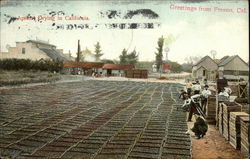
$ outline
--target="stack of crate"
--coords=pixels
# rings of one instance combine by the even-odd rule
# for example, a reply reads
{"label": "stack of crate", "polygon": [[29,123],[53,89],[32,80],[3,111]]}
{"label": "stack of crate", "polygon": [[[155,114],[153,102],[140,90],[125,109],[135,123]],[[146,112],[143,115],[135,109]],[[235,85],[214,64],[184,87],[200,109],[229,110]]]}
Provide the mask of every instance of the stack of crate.
{"label": "stack of crate", "polygon": [[229,134],[230,136],[229,128],[229,124],[230,112],[237,112],[241,111],[241,109],[240,105],[237,104],[233,102],[226,102],[228,103],[224,103],[223,108],[223,136],[227,139],[225,140],[229,140]]}
{"label": "stack of crate", "polygon": [[250,123],[249,116],[247,117],[240,117],[241,133],[241,149],[242,155],[243,153],[245,157],[248,158],[250,157],[249,154],[249,129]]}
{"label": "stack of crate", "polygon": [[237,96],[238,94],[238,85],[234,84],[235,85],[230,85],[230,90],[231,88],[232,92],[231,96]]}
{"label": "stack of crate", "polygon": [[222,105],[223,102],[228,102],[229,99],[228,98],[223,96],[219,96],[217,92],[216,95],[216,99],[215,97],[216,102],[215,115],[216,126],[217,128],[220,127],[221,129],[220,133],[221,132],[222,134],[222,129],[223,125],[219,125],[222,121],[222,115],[223,113],[222,108],[223,110]]}
{"label": "stack of crate", "polygon": [[220,127],[219,126],[218,121],[219,123],[218,119],[219,115],[219,106],[218,95],[217,92],[215,96],[216,98],[216,111],[215,118],[216,124],[216,128]]}
{"label": "stack of crate", "polygon": [[249,117],[249,114],[248,114],[244,112],[230,112],[229,128],[230,136],[230,144],[236,149],[240,149],[241,145],[241,136],[240,138],[241,130],[240,121],[240,117]]}
{"label": "stack of crate", "polygon": [[141,70],[141,78],[148,78],[148,70]]}
{"label": "stack of crate", "polygon": [[126,75],[124,75],[128,78],[133,78],[133,70],[126,70]]}
{"label": "stack of crate", "polygon": [[132,70],[126,70],[125,73],[125,77],[130,78],[148,78],[148,70],[134,69]]}
{"label": "stack of crate", "polygon": [[217,121],[215,121],[216,111],[216,97],[214,96],[210,96],[209,95],[208,100],[206,107],[206,119],[208,123],[213,124]]}
{"label": "stack of crate", "polygon": [[250,108],[248,103],[242,103],[240,104],[241,106],[241,111],[244,112],[249,113],[250,109],[248,108]]}
{"label": "stack of crate", "polygon": [[222,135],[223,133],[223,106],[226,104],[222,103],[219,103],[218,106],[218,123],[219,131]]}
{"label": "stack of crate", "polygon": [[141,78],[141,70],[133,70],[133,77],[136,78]]}

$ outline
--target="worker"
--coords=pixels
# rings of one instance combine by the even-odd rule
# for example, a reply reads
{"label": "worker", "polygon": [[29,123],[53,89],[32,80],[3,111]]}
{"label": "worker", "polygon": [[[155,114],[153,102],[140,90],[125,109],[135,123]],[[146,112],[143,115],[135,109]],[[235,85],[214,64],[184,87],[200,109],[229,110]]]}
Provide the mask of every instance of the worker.
{"label": "worker", "polygon": [[188,81],[186,85],[186,90],[188,95],[191,96],[192,88],[192,83]]}
{"label": "worker", "polygon": [[187,93],[186,91],[182,90],[181,91],[181,92],[179,96],[179,100],[181,98],[183,100],[187,99],[188,94]]}
{"label": "worker", "polygon": [[204,79],[203,83],[205,88],[206,85],[208,85],[208,83],[207,79]]}
{"label": "worker", "polygon": [[195,116],[196,120],[192,129],[191,130],[195,133],[196,139],[199,139],[204,137],[205,136],[208,129],[208,125],[204,119],[199,115],[196,114]]}
{"label": "worker", "polygon": [[190,100],[191,98],[191,100],[189,112],[188,116],[188,120],[186,121],[190,122],[194,113],[197,114],[198,114],[197,105],[195,104],[198,104],[199,106],[200,102],[200,95],[198,94],[191,96]]}
{"label": "worker", "polygon": [[201,86],[198,80],[196,82],[192,87],[192,88],[194,92],[194,94],[200,94],[201,88]]}
{"label": "worker", "polygon": [[231,87],[230,89],[229,85],[226,85],[224,88],[224,89],[229,95],[230,96],[232,92]]}
{"label": "worker", "polygon": [[211,94],[211,91],[207,89],[210,87],[207,85],[206,86],[205,84],[204,89],[201,94],[202,94],[201,104],[202,106],[202,110],[204,113],[205,115],[206,113],[206,107],[208,99],[208,98]]}
{"label": "worker", "polygon": [[228,98],[229,98],[228,90],[227,92],[225,88],[221,89],[223,90],[217,95],[222,96],[224,96]]}
{"label": "worker", "polygon": [[190,109],[191,100],[189,96],[187,96],[187,97],[184,101],[184,103],[181,108],[182,108],[183,111],[188,112]]}

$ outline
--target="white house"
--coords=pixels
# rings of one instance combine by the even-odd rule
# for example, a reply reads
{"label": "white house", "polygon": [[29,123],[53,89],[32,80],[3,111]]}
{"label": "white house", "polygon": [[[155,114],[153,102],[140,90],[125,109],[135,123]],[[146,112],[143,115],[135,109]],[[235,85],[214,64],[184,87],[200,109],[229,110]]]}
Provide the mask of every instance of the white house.
{"label": "white house", "polygon": [[10,47],[8,50],[8,52],[4,52],[0,53],[0,59],[10,58],[25,59],[37,60],[44,59],[57,60],[57,59],[61,61],[70,61],[72,60],[63,54],[61,49],[56,49],[56,46],[43,41],[29,40],[25,42],[16,42],[16,47]]}
{"label": "white house", "polygon": [[204,79],[211,80],[215,80],[218,67],[218,65],[211,57],[207,56],[204,57],[194,65],[193,64],[192,73],[192,77],[198,79]]}

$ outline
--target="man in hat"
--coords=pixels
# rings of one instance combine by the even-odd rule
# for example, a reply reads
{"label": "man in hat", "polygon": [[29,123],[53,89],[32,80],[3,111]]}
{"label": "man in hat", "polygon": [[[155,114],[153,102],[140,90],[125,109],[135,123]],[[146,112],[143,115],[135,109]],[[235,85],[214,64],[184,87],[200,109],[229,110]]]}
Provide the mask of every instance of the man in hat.
{"label": "man in hat", "polygon": [[202,98],[201,103],[204,114],[206,113],[206,107],[208,99],[208,98],[211,94],[211,91],[207,89],[210,87],[207,85],[205,85],[204,90],[202,92]]}
{"label": "man in hat", "polygon": [[181,91],[179,96],[179,100],[181,97],[182,100],[186,100],[188,97],[188,95],[186,91],[182,90]]}
{"label": "man in hat", "polygon": [[196,82],[192,87],[193,91],[194,89],[194,94],[200,94],[201,88],[201,86],[198,80]]}
{"label": "man in hat", "polygon": [[197,105],[201,104],[200,103],[200,96],[201,95],[197,94],[190,97],[191,100],[190,101],[190,107],[187,121],[190,122],[192,118],[193,114],[199,114],[198,110],[197,109]]}
{"label": "man in hat", "polygon": [[187,94],[190,96],[191,96],[192,88],[192,84],[189,80],[186,85]]}

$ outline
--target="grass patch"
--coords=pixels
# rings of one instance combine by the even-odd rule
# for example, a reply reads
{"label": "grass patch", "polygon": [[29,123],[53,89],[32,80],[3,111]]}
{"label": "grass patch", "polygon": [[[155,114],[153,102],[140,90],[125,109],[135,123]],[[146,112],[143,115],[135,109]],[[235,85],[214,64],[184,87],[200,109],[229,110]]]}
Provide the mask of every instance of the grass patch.
{"label": "grass patch", "polygon": [[161,80],[170,80],[170,78],[163,76],[162,76],[157,79]]}
{"label": "grass patch", "polygon": [[33,71],[35,70],[27,71],[22,70],[18,71],[12,71],[0,70],[0,86],[16,85],[32,83],[36,83],[51,82],[56,81],[60,79],[60,77],[58,74],[54,74],[49,72],[43,71]]}

